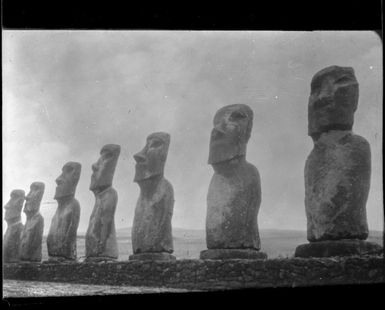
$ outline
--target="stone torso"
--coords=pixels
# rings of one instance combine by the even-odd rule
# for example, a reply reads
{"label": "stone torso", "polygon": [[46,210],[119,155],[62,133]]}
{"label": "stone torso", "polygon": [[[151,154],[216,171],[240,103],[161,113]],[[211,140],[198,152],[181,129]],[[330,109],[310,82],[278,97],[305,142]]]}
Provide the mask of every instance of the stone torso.
{"label": "stone torso", "polygon": [[99,257],[118,258],[118,251],[114,218],[118,197],[116,190],[110,187],[105,190],[95,195],[95,204],[90,220],[88,229],[86,235],[86,257]]}
{"label": "stone torso", "polygon": [[260,177],[257,168],[246,161],[234,170],[226,174],[215,172],[213,176],[209,187],[207,199],[206,237],[208,249],[245,249],[247,248],[260,249],[260,241],[257,221],[257,217],[261,201],[261,194]]}
{"label": "stone torso", "polygon": [[162,178],[153,194],[149,197],[143,194],[142,190],[136,206],[134,220],[132,231],[132,239],[133,251],[135,254],[149,252],[162,252],[173,253],[173,244],[171,222],[173,211],[174,201],[174,197],[172,185],[164,178]]}
{"label": "stone torso", "polygon": [[50,230],[47,239],[48,256],[53,257],[58,257],[72,260],[76,259],[76,235],[79,222],[80,212],[80,207],[78,201],[74,198],[62,205],[58,207],[52,220]]}
{"label": "stone torso", "polygon": [[44,224],[44,220],[40,213],[37,213],[29,219],[28,218],[24,226],[21,234],[20,245],[20,259],[24,261],[33,261],[40,262],[42,258],[42,243]]}
{"label": "stone torso", "polygon": [[366,239],[368,235],[368,228],[365,207],[370,185],[370,173],[371,169],[370,146],[364,138],[354,134],[350,131],[333,130],[323,134],[316,142],[306,162],[305,171],[305,204],[308,223],[308,241],[350,239]]}
{"label": "stone torso", "polygon": [[21,233],[23,229],[23,225],[20,220],[19,222],[12,224],[8,225],[3,241],[3,250],[4,262],[15,262],[19,260],[19,249]]}

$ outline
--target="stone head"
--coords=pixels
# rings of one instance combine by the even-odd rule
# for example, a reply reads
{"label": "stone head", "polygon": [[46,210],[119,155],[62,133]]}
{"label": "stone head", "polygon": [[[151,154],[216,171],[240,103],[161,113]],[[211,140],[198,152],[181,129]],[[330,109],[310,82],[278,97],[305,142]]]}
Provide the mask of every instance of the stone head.
{"label": "stone head", "polygon": [[98,192],[108,187],[112,186],[112,182],[115,170],[120,153],[121,148],[120,145],[112,144],[108,144],[102,147],[100,152],[100,156],[97,162],[92,165],[92,170],[93,172],[91,178],[90,190],[94,192]]}
{"label": "stone head", "polygon": [[215,164],[227,161],[239,156],[246,155],[247,143],[250,137],[253,123],[253,111],[248,105],[242,104],[234,104],[220,108],[215,115],[213,123],[214,127],[211,133],[208,164]]}
{"label": "stone head", "polygon": [[16,189],[18,190],[13,190],[10,195],[10,199],[4,207],[5,211],[5,213],[4,220],[9,221],[13,219],[16,219],[21,217],[21,213],[23,206],[25,198],[25,194],[24,190],[22,190]]}
{"label": "stone head", "polygon": [[74,196],[78,182],[80,177],[81,171],[81,164],[77,162],[68,162],[63,166],[61,175],[54,181],[57,183],[54,199],[60,199],[69,196]]}
{"label": "stone head", "polygon": [[349,67],[330,66],[316,73],[311,82],[311,92],[308,105],[308,135],[315,139],[322,133],[333,129],[340,130],[351,130],[354,122],[354,113],[357,108],[359,93],[359,86],[355,76],[353,68]]}
{"label": "stone head", "polygon": [[168,133],[160,132],[150,134],[147,138],[145,148],[133,156],[136,162],[136,170],[134,180],[134,182],[139,182],[150,178],[159,175],[163,175],[165,163],[167,158],[168,150],[170,142],[170,136]]}
{"label": "stone head", "polygon": [[38,212],[39,212],[40,206],[44,192],[45,188],[45,184],[41,182],[33,182],[30,187],[30,190],[28,194],[25,198],[25,202],[23,211],[28,217],[28,215],[32,215]]}

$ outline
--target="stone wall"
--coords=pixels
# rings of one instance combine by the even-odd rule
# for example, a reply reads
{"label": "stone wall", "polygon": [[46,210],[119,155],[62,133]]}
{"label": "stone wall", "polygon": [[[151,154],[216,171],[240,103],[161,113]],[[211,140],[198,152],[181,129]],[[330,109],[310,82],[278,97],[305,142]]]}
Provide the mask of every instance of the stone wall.
{"label": "stone wall", "polygon": [[170,262],[152,261],[135,261],[100,263],[29,263],[5,264],[3,271],[4,279],[82,283],[87,284],[146,286],[181,288],[204,290],[236,288],[323,285],[370,283],[384,283],[384,261],[383,256],[367,256],[365,257],[357,257],[308,259],[298,258],[258,260],[228,260],[224,261],[206,260],[179,260]]}

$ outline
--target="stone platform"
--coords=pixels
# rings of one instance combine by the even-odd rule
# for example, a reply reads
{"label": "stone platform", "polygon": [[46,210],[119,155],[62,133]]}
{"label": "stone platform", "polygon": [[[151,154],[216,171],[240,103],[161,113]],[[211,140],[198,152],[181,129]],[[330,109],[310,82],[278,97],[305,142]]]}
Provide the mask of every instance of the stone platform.
{"label": "stone platform", "polygon": [[3,278],[15,280],[70,283],[97,285],[113,285],[159,287],[179,288],[195,290],[216,290],[242,288],[271,287],[291,287],[295,286],[379,283],[384,283],[384,261],[383,256],[353,256],[349,257],[317,258],[294,258],[261,260],[261,259],[192,260],[158,261],[124,261],[100,263],[63,263],[59,264],[29,263],[22,263],[4,264],[3,273]]}
{"label": "stone platform", "polygon": [[301,257],[305,258],[312,257],[325,257],[342,256],[361,255],[380,254],[383,252],[383,248],[379,244],[362,240],[354,239],[351,240],[345,239],[343,240],[327,241],[311,242],[307,244],[299,245],[296,249],[295,253],[295,257]]}
{"label": "stone platform", "polygon": [[267,255],[266,253],[251,249],[209,249],[207,250],[201,251],[200,255],[200,259],[212,259],[216,260],[229,259],[267,259]]}
{"label": "stone platform", "polygon": [[87,257],[85,260],[85,262],[89,262],[90,263],[94,262],[99,263],[108,262],[112,262],[117,261],[117,258],[107,257]]}
{"label": "stone platform", "polygon": [[177,258],[173,255],[169,253],[161,252],[157,253],[142,253],[130,255],[129,258],[130,261],[135,260],[144,260],[163,261],[175,261],[176,259]]}
{"label": "stone platform", "polygon": [[57,257],[49,256],[48,260],[42,262],[47,263],[71,263],[71,262],[75,263],[76,261],[76,259],[68,259],[60,257]]}

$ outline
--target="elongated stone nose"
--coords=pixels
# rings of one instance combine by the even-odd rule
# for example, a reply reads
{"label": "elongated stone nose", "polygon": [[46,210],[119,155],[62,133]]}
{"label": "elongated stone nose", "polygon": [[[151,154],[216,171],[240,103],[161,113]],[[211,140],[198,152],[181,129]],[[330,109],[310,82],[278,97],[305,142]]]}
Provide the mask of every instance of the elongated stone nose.
{"label": "elongated stone nose", "polygon": [[63,184],[63,179],[60,175],[60,177],[58,177],[55,181],[57,185],[59,185]]}
{"label": "elongated stone nose", "polygon": [[144,151],[142,149],[142,151],[138,153],[133,156],[136,162],[139,163],[146,161],[144,160],[146,159],[144,155]]}

